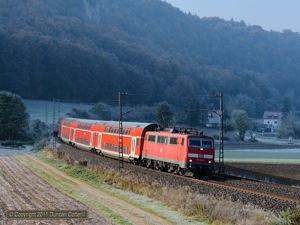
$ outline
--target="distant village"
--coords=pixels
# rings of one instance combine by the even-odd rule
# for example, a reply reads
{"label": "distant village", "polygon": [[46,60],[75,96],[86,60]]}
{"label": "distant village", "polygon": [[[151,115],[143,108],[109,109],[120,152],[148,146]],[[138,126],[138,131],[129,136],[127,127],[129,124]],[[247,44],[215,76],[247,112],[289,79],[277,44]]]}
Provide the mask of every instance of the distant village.
{"label": "distant village", "polygon": [[[254,121],[261,125],[254,131],[261,132],[263,136],[264,135],[275,135],[277,132],[283,117],[283,113],[278,111],[265,111],[262,117],[255,120]],[[209,111],[208,114],[208,120],[206,124],[206,127],[219,127],[220,121],[220,112],[214,111]]]}

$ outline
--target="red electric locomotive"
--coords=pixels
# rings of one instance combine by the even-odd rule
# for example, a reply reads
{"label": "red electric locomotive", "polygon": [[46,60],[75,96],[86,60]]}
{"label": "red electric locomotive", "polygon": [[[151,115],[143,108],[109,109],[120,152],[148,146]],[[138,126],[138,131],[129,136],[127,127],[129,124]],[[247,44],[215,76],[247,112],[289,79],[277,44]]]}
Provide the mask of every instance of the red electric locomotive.
{"label": "red electric locomotive", "polygon": [[[214,170],[214,157],[215,151],[213,137],[205,136],[199,130],[189,129],[175,128],[169,131],[160,131],[158,124],[145,123],[123,122],[123,132],[122,136],[123,142],[123,159],[130,162],[170,172],[174,172],[180,174],[184,174],[190,172],[197,176],[201,176],[208,174]],[[81,149],[90,151],[94,153],[113,158],[119,158],[119,123],[114,121],[89,120],[72,118],[68,118],[60,121],[59,136],[61,140]]]}
{"label": "red electric locomotive", "polygon": [[147,132],[145,137],[143,153],[142,154],[142,163],[148,167],[155,167],[155,168],[170,172],[175,172],[180,174],[184,174],[187,172],[192,172],[196,176],[200,177],[208,174],[214,171],[214,158],[215,154],[214,139],[208,136],[204,136],[200,130],[193,129],[174,128],[167,132],[166,131],[152,132]]}

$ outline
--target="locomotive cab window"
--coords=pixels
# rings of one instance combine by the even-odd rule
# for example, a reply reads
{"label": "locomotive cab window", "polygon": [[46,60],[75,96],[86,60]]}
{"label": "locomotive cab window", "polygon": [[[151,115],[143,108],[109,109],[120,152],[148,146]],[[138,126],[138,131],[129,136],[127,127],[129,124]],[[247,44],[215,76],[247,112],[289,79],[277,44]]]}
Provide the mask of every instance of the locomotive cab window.
{"label": "locomotive cab window", "polygon": [[189,146],[192,147],[196,147],[211,148],[212,146],[212,141],[210,139],[204,138],[189,138]]}
{"label": "locomotive cab window", "polygon": [[202,147],[207,148],[212,148],[212,141],[209,139],[200,139],[202,140],[201,145],[202,143]]}
{"label": "locomotive cab window", "polygon": [[192,147],[201,147],[201,144],[200,139],[196,138],[190,138],[189,141],[189,146]]}

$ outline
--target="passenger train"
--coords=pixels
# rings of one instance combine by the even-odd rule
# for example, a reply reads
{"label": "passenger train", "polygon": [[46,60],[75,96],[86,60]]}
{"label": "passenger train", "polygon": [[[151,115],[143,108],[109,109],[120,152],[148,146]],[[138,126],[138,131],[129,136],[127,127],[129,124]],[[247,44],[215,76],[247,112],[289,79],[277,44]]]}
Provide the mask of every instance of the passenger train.
{"label": "passenger train", "polygon": [[90,120],[73,118],[64,118],[59,123],[58,136],[64,142],[81,149],[95,153],[99,155],[117,159],[121,150],[124,160],[139,165],[184,175],[189,171],[196,177],[202,177],[214,171],[215,155],[215,147],[213,138],[205,135],[200,131],[196,129],[186,128],[161,129],[159,125],[152,123],[128,122],[123,122],[121,136],[120,133],[119,122],[113,121]]}

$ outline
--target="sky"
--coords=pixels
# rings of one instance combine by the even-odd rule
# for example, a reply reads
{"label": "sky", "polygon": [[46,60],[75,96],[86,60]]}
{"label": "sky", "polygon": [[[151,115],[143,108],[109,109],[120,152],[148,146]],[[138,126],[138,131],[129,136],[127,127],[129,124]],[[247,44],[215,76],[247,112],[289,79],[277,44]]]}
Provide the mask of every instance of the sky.
{"label": "sky", "polygon": [[275,31],[281,31],[288,29],[300,33],[300,0],[162,0],[169,3],[185,12],[195,14],[201,18],[206,17],[219,17],[226,20],[233,20],[238,22],[242,20],[248,25],[257,25],[268,31],[272,30]]}

